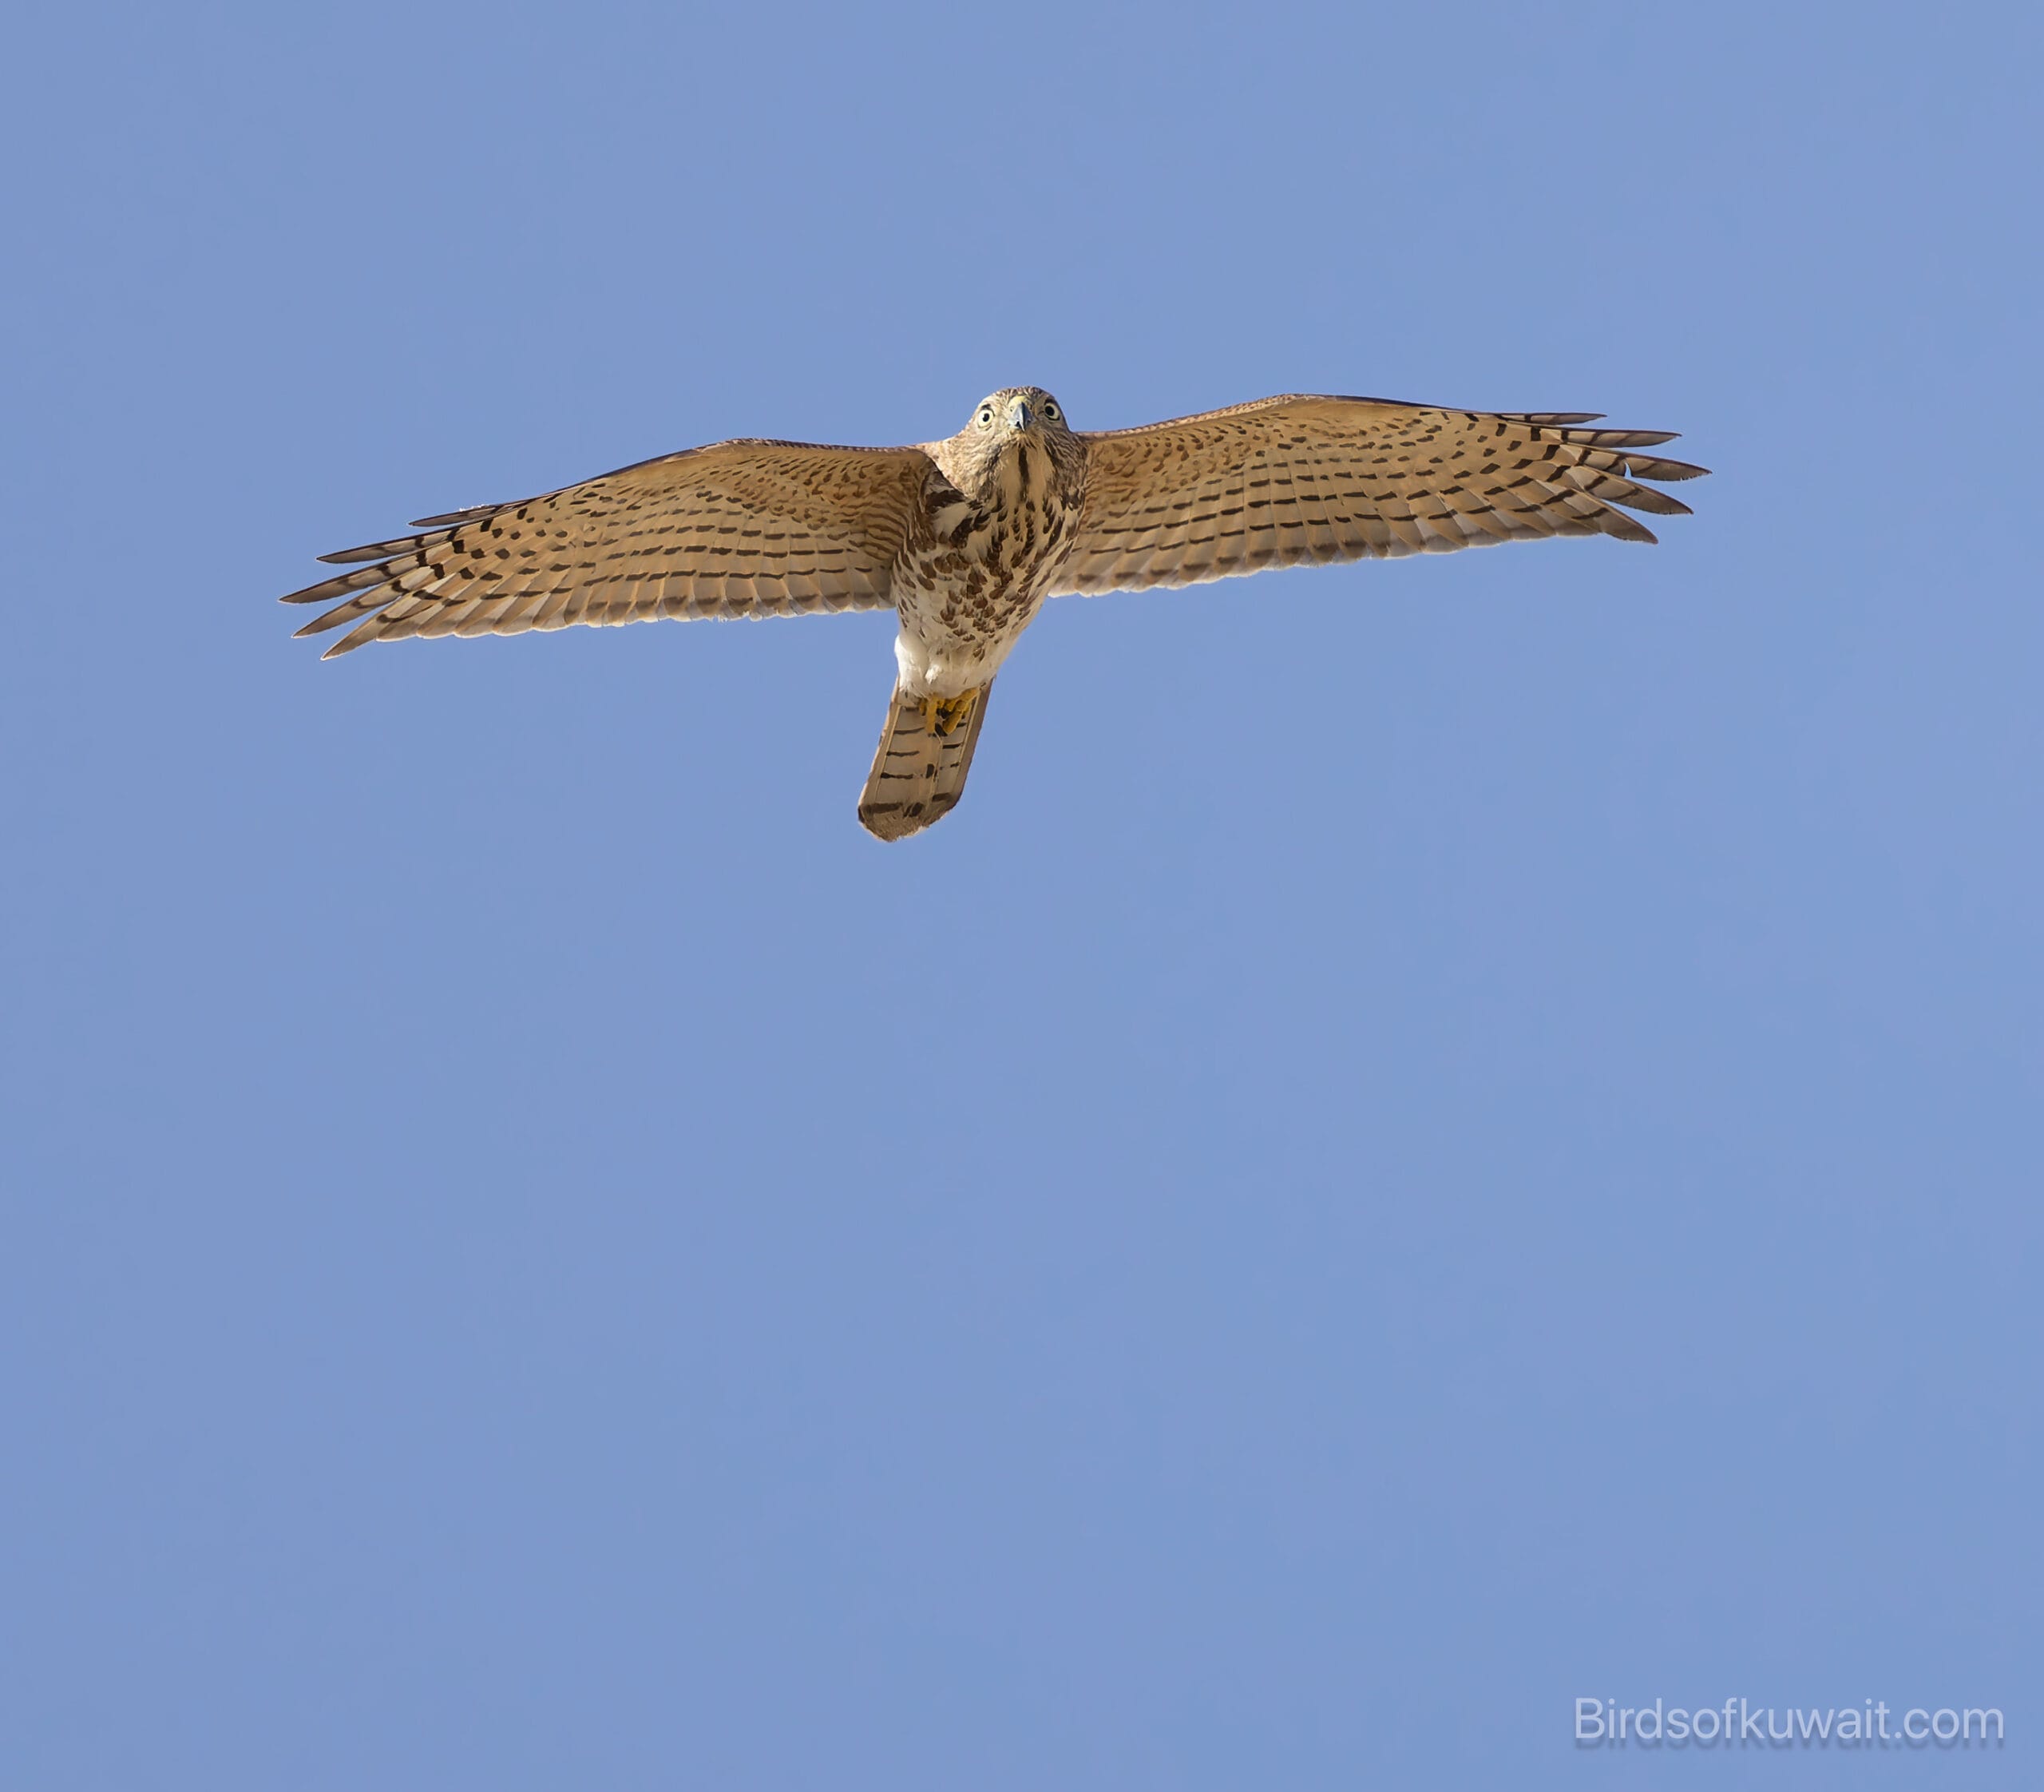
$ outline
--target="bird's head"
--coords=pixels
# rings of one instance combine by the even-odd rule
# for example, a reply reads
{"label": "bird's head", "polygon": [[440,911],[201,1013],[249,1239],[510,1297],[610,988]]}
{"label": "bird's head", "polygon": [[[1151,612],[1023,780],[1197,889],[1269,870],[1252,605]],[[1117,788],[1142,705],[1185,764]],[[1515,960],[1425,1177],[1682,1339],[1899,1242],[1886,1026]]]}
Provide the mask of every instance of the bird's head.
{"label": "bird's head", "polygon": [[988,395],[976,408],[968,430],[997,442],[1027,434],[1070,434],[1061,408],[1052,395],[1036,387],[1008,388]]}
{"label": "bird's head", "polygon": [[1019,490],[1044,466],[1046,450],[1051,463],[1061,467],[1083,462],[1083,450],[1069,428],[1060,406],[1052,395],[1036,387],[1006,388],[989,395],[977,406],[964,430],[943,446],[940,458],[947,474],[966,491],[981,492],[996,479]]}

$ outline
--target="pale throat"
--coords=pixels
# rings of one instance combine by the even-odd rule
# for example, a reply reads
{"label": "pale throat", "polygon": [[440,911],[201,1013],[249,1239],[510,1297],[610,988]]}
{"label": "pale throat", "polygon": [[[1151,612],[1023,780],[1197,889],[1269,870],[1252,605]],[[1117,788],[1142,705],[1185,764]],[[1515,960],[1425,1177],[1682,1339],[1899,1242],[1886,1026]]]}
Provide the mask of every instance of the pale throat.
{"label": "pale throat", "polygon": [[1052,466],[1044,445],[1020,431],[1012,439],[1004,442],[972,470],[976,476],[970,487],[963,492],[984,512],[992,515],[1010,511],[1032,498],[1040,500]]}

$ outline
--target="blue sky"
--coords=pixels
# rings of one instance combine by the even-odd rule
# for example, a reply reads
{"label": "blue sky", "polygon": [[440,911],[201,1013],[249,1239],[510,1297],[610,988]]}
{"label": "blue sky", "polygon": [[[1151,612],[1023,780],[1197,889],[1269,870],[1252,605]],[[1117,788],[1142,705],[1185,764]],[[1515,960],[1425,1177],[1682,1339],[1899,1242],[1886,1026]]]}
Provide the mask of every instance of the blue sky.
{"label": "blue sky", "polygon": [[[13,566],[0,669],[0,1749],[21,1788],[1316,1786],[2034,1784],[2040,1714],[2040,648],[2034,560],[2038,27],[2033,9],[1007,9],[464,8],[46,8],[12,26],[0,133],[0,473]],[[987,390],[1032,382],[1099,428],[1300,388],[1610,414],[1717,470],[1653,551],[1597,540],[1059,604],[1009,662],[964,805],[932,835],[884,849],[852,817],[893,673],[886,618],[648,628],[382,648],[323,666],[271,598],[402,521],[735,434],[891,442],[949,434]],[[2002,1706],[2001,1750],[1578,1751],[1572,1701]],[[1273,691],[1296,709],[1282,756],[1242,751],[1231,718]]]}

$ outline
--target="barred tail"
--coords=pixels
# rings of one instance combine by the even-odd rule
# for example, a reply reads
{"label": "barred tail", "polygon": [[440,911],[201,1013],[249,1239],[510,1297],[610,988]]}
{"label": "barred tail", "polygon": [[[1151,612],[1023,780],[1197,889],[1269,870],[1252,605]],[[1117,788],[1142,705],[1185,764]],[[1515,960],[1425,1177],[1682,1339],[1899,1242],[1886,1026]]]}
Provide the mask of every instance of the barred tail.
{"label": "barred tail", "polygon": [[893,696],[875,758],[858,807],[859,820],[868,831],[884,841],[905,838],[933,824],[956,806],[962,793],[990,696],[991,682],[957,699],[931,702],[905,696],[897,687]]}

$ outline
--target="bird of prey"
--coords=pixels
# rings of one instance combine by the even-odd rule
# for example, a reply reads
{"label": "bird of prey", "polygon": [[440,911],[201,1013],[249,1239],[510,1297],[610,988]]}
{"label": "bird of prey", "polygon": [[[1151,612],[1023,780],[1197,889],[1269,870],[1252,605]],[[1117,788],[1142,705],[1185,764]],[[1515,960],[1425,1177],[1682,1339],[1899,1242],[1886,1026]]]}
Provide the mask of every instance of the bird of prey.
{"label": "bird of prey", "polygon": [[870,833],[889,841],[919,832],[950,811],[962,793],[997,672],[1048,597],[1202,582],[1272,567],[1439,552],[1516,539],[1600,534],[1650,544],[1657,539],[1630,511],[1682,515],[1689,507],[1643,481],[1681,482],[1707,470],[1641,452],[1673,439],[1671,433],[1597,428],[1598,413],[1487,413],[1359,397],[1285,395],[1129,430],[1075,433],[1050,393],[1028,386],[992,393],[955,436],[919,446],[875,449],[739,438],[652,459],[540,497],[418,519],[420,533],[323,556],[353,569],[287,596],[287,603],[338,602],[299,633],[349,628],[327,657],[375,640],[679,619],[893,609],[898,614],[896,685],[858,815]]}

